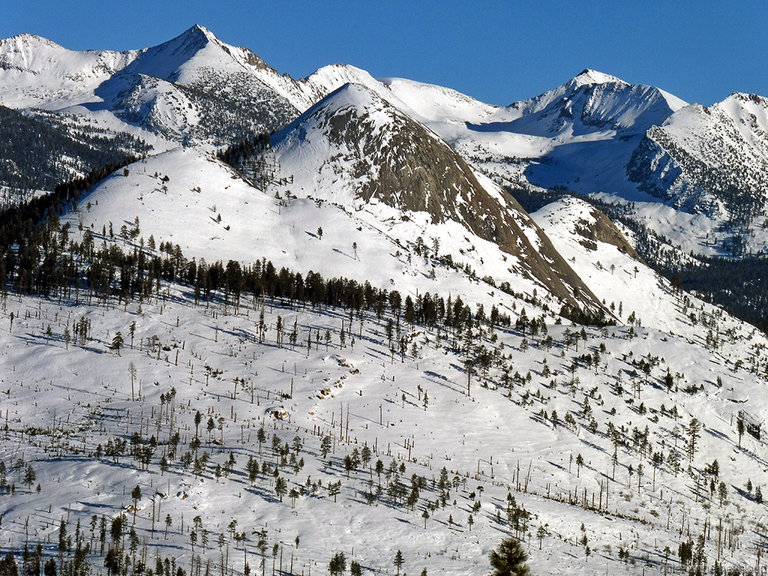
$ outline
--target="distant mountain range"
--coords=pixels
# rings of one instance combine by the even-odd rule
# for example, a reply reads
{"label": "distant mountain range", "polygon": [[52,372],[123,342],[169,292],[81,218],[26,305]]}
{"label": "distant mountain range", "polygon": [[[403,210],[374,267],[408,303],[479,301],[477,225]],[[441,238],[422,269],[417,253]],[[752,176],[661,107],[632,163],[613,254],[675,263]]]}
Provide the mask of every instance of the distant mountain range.
{"label": "distant mountain range", "polygon": [[[362,69],[332,64],[299,81],[278,72],[249,50],[227,45],[202,26],[194,26],[178,37],[156,47],[118,53],[106,51],[73,52],[41,37],[24,34],[0,41],[0,104],[6,117],[18,119],[0,125],[0,135],[16,144],[0,158],[0,181],[8,204],[114,161],[162,152],[178,146],[222,149],[249,139],[273,134],[270,158],[292,194],[319,195],[319,190],[334,202],[380,202],[400,209],[426,211],[433,223],[452,219],[511,254],[529,250],[527,236],[514,228],[532,223],[516,201],[542,194],[589,196],[614,219],[619,218],[640,236],[638,249],[645,259],[672,274],[711,256],[744,257],[764,254],[768,245],[766,178],[768,159],[766,100],[760,96],[735,94],[709,108],[685,102],[656,87],[632,84],[590,69],[553,90],[506,107],[485,104],[450,89],[397,78],[375,79]],[[573,292],[552,285],[548,288],[573,305]],[[555,275],[576,288],[578,284],[565,268]],[[35,154],[35,163],[19,161],[19,154]],[[542,278],[541,266],[530,264],[533,276]],[[439,184],[447,182],[454,196],[448,198]]]}

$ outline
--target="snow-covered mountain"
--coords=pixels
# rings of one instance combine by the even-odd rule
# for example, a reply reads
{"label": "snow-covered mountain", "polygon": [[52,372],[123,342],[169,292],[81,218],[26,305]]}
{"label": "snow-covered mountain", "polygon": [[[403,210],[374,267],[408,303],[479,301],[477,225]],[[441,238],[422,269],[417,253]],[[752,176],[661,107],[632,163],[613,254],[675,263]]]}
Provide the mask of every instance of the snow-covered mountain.
{"label": "snow-covered mountain", "polygon": [[[681,242],[670,253],[694,252],[699,238],[720,233],[721,220],[743,217],[725,181],[749,185],[748,205],[758,204],[768,123],[762,98],[736,95],[709,109],[683,103],[663,91],[588,70],[549,93],[506,107],[488,105],[446,88],[395,78],[378,80],[356,67],[332,64],[297,82],[275,71],[247,49],[231,47],[198,25],[164,45],[130,52],[72,52],[29,34],[1,41],[0,66],[0,134],[13,136],[0,166],[23,180],[24,151],[48,180],[83,174],[104,150],[145,155],[97,182],[70,186],[0,217],[0,503],[1,574],[86,576],[105,572],[169,576],[275,573],[486,574],[489,553],[505,537],[521,541],[536,574],[745,574],[758,569],[768,533],[763,495],[768,338],[763,333],[655,273],[639,254],[649,229]],[[531,195],[554,187],[595,194],[589,202],[565,195],[528,215],[503,185],[523,186]],[[611,221],[597,204],[621,213],[633,227]]]}
{"label": "snow-covered mountain", "polygon": [[695,213],[702,213],[736,230],[745,231],[744,244],[736,254],[748,251],[758,251],[765,246],[766,237],[758,232],[764,227],[768,197],[765,192],[768,187],[768,100],[759,96],[736,93],[710,107],[692,105],[678,111],[659,126],[652,127],[634,153],[627,170],[628,175],[641,188],[678,208]]}
{"label": "snow-covered mountain", "polygon": [[[366,213],[364,209],[381,204],[389,209],[389,214],[376,214],[376,222],[386,221],[392,215],[399,219],[413,219],[423,230],[423,236],[438,236],[437,227],[458,223],[477,238],[498,245],[510,258],[506,263],[507,273],[528,278],[569,305],[594,311],[599,310],[599,304],[555,250],[546,237],[515,200],[487,179],[474,172],[460,155],[432,132],[362,85],[347,84],[325,98],[272,138],[272,153],[279,167],[278,180],[290,181],[292,194],[319,198]],[[508,281],[506,273],[496,275],[498,281]]]}
{"label": "snow-covered mountain", "polygon": [[[65,116],[71,130],[107,130],[107,135],[126,132],[143,139],[158,151],[179,144],[211,143],[222,145],[256,133],[275,131],[348,82],[365,86],[397,109],[430,128],[480,170],[502,185],[566,189],[586,194],[607,193],[633,202],[662,200],[679,209],[704,214],[720,223],[757,220],[740,241],[747,244],[746,251],[757,251],[764,238],[759,234],[763,202],[761,194],[765,164],[764,109],[761,97],[736,94],[711,108],[690,105],[656,87],[629,84],[615,77],[588,69],[551,91],[507,107],[491,106],[449,89],[396,78],[378,80],[359,68],[338,64],[324,67],[301,81],[277,72],[247,48],[231,47],[197,24],[172,40],[154,47],[120,53],[105,51],[73,52],[37,36],[22,34],[0,42],[0,104],[20,110],[46,109]],[[702,253],[708,252],[703,238],[682,243],[699,245]],[[732,243],[732,234],[713,243]]]}
{"label": "snow-covered mountain", "polygon": [[499,182],[514,186],[532,184],[540,188],[564,188],[583,193],[604,192],[618,193],[630,198],[637,197],[636,187],[628,181],[624,169],[633,151],[649,128],[664,121],[672,113],[684,105],[682,101],[654,87],[629,84],[617,78],[591,70],[585,70],[570,81],[537,97],[497,110],[491,117],[475,122],[468,121],[463,132],[452,131],[450,135],[457,148]]}
{"label": "snow-covered mountain", "polygon": [[306,98],[294,80],[278,73],[248,49],[233,47],[222,42],[206,29],[196,25],[174,39],[155,47],[121,53],[102,51],[72,52],[44,39],[25,34],[0,42],[0,104],[13,108],[40,109],[75,115],[81,125],[96,119],[113,131],[127,131],[142,137],[161,149],[177,143],[210,142],[216,144],[231,142],[251,133],[275,130],[294,117],[307,106]]}
{"label": "snow-covered mountain", "polygon": [[42,37],[25,33],[6,39],[0,39],[0,103],[10,108],[38,108],[50,110],[59,110],[95,100],[94,93],[98,86],[127,65],[137,56],[138,52],[132,51],[121,53],[97,50],[81,52],[72,51]]}
{"label": "snow-covered mountain", "polygon": [[[83,135],[94,135],[118,148],[122,157],[162,151],[177,146],[226,145],[279,130],[345,84],[360,84],[396,110],[449,143],[477,174],[482,173],[499,185],[527,193],[551,190],[595,195],[618,206],[610,213],[633,219],[641,244],[655,246],[643,252],[650,262],[674,272],[688,256],[743,256],[762,252],[766,243],[764,177],[766,165],[764,101],[759,97],[736,94],[711,108],[690,105],[656,87],[629,84],[616,77],[588,69],[549,92],[506,107],[488,105],[450,89],[397,78],[376,79],[362,69],[340,64],[325,66],[301,81],[276,71],[249,50],[225,44],[202,26],[194,26],[176,38],[158,46],[120,53],[101,51],[73,52],[36,36],[22,34],[0,43],[0,103],[47,123],[59,133],[58,139],[84,142]],[[59,164],[55,158],[43,159],[42,166],[52,166],[44,178],[16,158],[4,159],[0,172],[3,198],[18,199],[36,189],[48,189],[55,179],[83,176],[94,164],[80,153]]]}

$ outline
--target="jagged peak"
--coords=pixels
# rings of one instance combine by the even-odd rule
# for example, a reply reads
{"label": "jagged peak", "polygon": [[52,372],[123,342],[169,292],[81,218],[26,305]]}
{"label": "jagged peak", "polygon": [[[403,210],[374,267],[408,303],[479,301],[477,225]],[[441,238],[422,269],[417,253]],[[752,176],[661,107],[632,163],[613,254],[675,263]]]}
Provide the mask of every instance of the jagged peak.
{"label": "jagged peak", "polygon": [[725,103],[729,101],[750,102],[757,104],[764,105],[762,106],[768,105],[768,98],[754,93],[733,92],[725,99],[720,103]]}
{"label": "jagged peak", "polygon": [[191,33],[202,34],[210,40],[218,40],[214,34],[210,30],[203,26],[199,24],[195,24],[188,29],[186,33]]}
{"label": "jagged peak", "polygon": [[51,40],[41,36],[30,33],[22,33],[10,37],[6,39],[0,39],[0,49],[4,48],[18,51],[26,47],[33,48],[44,46],[62,50],[66,50],[62,46]]}
{"label": "jagged peak", "polygon": [[614,83],[627,85],[628,83],[615,76],[607,74],[591,69],[587,68],[573,78],[572,82],[579,86],[588,85]]}
{"label": "jagged peak", "polygon": [[158,48],[166,46],[177,45],[187,46],[191,48],[200,49],[204,47],[210,42],[220,44],[220,41],[207,29],[201,25],[195,24],[176,37],[159,45]]}

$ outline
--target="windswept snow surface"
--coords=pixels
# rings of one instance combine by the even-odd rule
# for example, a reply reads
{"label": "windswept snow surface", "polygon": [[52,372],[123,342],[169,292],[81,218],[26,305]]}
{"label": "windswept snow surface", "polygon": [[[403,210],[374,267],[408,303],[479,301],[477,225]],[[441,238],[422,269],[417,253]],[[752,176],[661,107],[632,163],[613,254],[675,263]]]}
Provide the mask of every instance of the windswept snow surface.
{"label": "windswept snow surface", "polygon": [[[283,266],[304,274],[311,270],[327,278],[343,276],[386,289],[396,289],[406,294],[430,292],[498,306],[510,311],[516,299],[481,281],[470,281],[459,267],[461,263],[470,264],[480,278],[488,276],[509,281],[516,292],[532,295],[537,286],[541,297],[547,298],[540,286],[513,273],[514,258],[501,252],[498,246],[472,235],[460,224],[451,221],[433,225],[426,214],[412,213],[404,220],[401,212],[379,203],[354,207],[347,202],[333,202],[310,196],[293,197],[289,190],[301,190],[297,183],[265,192],[251,186],[227,166],[205,153],[189,149],[177,149],[128,166],[128,177],[118,171],[81,200],[79,211],[64,218],[76,228],[81,225],[92,230],[98,239],[103,229],[108,233],[111,224],[114,235],[119,237],[121,226],[133,227],[134,217],[139,217],[142,238],[178,244],[186,257],[203,258],[208,262],[231,259],[250,265],[263,258],[270,260],[278,269]],[[455,267],[442,266],[433,256],[418,256],[414,249],[419,238],[432,254],[436,245],[440,254],[452,254]]]}
{"label": "windswept snow surface", "polygon": [[608,304],[613,312],[626,322],[631,314],[643,325],[667,332],[679,332],[693,338],[700,333],[699,329],[689,330],[690,319],[685,315],[676,298],[672,297],[673,289],[667,280],[614,244],[588,238],[589,234],[597,225],[594,214],[595,209],[586,202],[572,198],[567,198],[548,205],[531,215],[545,231],[560,252],[597,296]]}

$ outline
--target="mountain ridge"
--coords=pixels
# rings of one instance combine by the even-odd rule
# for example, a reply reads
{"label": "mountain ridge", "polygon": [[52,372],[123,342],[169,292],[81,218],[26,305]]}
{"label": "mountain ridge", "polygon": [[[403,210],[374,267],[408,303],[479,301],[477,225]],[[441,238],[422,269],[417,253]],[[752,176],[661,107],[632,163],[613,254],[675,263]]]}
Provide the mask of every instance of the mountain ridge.
{"label": "mountain ridge", "polygon": [[[436,135],[362,85],[345,84],[311,108],[272,139],[272,148],[284,178],[293,177],[294,194],[322,198],[345,205],[378,202],[406,213],[425,212],[432,225],[451,221],[459,222],[482,239],[495,243],[504,251],[519,259],[519,271],[530,275],[569,305],[597,312],[601,307],[598,301],[579,280],[516,201],[499,190],[488,191],[460,156]],[[522,231],[529,227],[532,240]]]}

